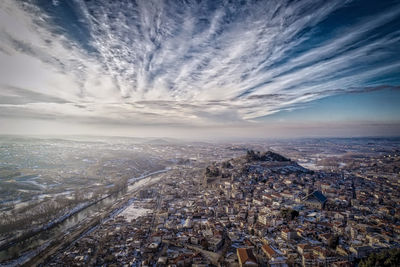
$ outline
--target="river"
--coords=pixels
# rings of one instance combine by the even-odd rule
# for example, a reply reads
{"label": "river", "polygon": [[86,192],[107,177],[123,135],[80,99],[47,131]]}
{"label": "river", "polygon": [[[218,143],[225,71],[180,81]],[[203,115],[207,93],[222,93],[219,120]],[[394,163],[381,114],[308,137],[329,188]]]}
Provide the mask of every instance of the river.
{"label": "river", "polygon": [[127,192],[111,195],[94,204],[87,207],[75,213],[62,222],[44,231],[39,232],[31,237],[16,243],[4,250],[0,251],[0,266],[15,266],[27,260],[37,254],[41,250],[48,246],[50,242],[60,236],[68,234],[68,232],[82,225],[82,223],[87,222],[96,215],[105,213],[110,211],[111,206],[120,198],[135,191],[148,184],[154,175],[160,174],[169,170],[169,169],[162,170],[146,174],[129,180],[130,182]]}

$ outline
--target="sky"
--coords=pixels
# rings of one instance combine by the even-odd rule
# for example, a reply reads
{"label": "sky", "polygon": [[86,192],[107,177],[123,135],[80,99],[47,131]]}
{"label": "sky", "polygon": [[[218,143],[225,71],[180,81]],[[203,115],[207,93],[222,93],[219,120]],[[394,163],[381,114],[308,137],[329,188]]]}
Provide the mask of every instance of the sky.
{"label": "sky", "polygon": [[33,0],[29,1],[1,0],[0,6],[0,134],[101,135],[113,135],[149,137],[207,138],[313,137],[322,136],[400,136],[400,1],[381,1],[309,0],[287,1],[283,0],[249,1],[179,1],[145,0],[141,1],[75,0]]}

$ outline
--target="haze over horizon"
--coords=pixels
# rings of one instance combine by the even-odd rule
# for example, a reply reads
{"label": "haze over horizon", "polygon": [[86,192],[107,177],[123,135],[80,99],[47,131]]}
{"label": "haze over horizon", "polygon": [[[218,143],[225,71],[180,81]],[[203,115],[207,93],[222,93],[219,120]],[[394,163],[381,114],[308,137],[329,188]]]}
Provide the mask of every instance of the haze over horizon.
{"label": "haze over horizon", "polygon": [[21,1],[5,0],[0,2],[0,134],[67,135],[101,135],[194,138],[248,138],[289,137],[400,136],[400,3],[396,1],[320,1],[316,0],[286,1],[75,1]]}

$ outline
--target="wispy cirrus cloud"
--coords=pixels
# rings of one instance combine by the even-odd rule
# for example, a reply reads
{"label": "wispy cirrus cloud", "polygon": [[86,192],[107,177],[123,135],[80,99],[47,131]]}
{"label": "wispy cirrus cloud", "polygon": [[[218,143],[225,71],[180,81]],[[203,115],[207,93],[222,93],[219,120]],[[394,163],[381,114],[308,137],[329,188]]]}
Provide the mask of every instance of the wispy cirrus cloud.
{"label": "wispy cirrus cloud", "polygon": [[400,6],[394,2],[370,15],[363,14],[356,20],[332,23],[328,21],[352,6],[354,1],[319,1],[315,0],[289,1],[205,1],[91,1],[76,0],[69,2],[56,1],[45,3],[34,1],[7,1],[1,1],[0,20],[0,89],[0,113],[4,116],[30,116],[40,118],[71,118],[82,121],[95,120],[113,121],[129,125],[170,123],[190,125],[234,124],[252,120],[287,109],[295,108],[317,99],[335,94],[363,92],[365,88],[382,88],[381,85],[396,86],[395,75],[400,70],[400,32],[399,28]]}

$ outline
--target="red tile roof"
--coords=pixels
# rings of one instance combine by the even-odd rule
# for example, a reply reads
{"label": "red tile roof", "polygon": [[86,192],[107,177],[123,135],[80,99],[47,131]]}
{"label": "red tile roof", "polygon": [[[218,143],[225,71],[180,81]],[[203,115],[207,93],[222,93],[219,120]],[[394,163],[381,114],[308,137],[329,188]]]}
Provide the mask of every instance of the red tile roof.
{"label": "red tile roof", "polygon": [[254,255],[253,254],[251,249],[241,248],[237,248],[237,252],[239,260],[239,261],[241,264],[252,263],[257,264],[257,261]]}
{"label": "red tile roof", "polygon": [[266,255],[270,258],[272,258],[277,256],[277,253],[268,245],[266,244],[262,246],[262,249]]}

